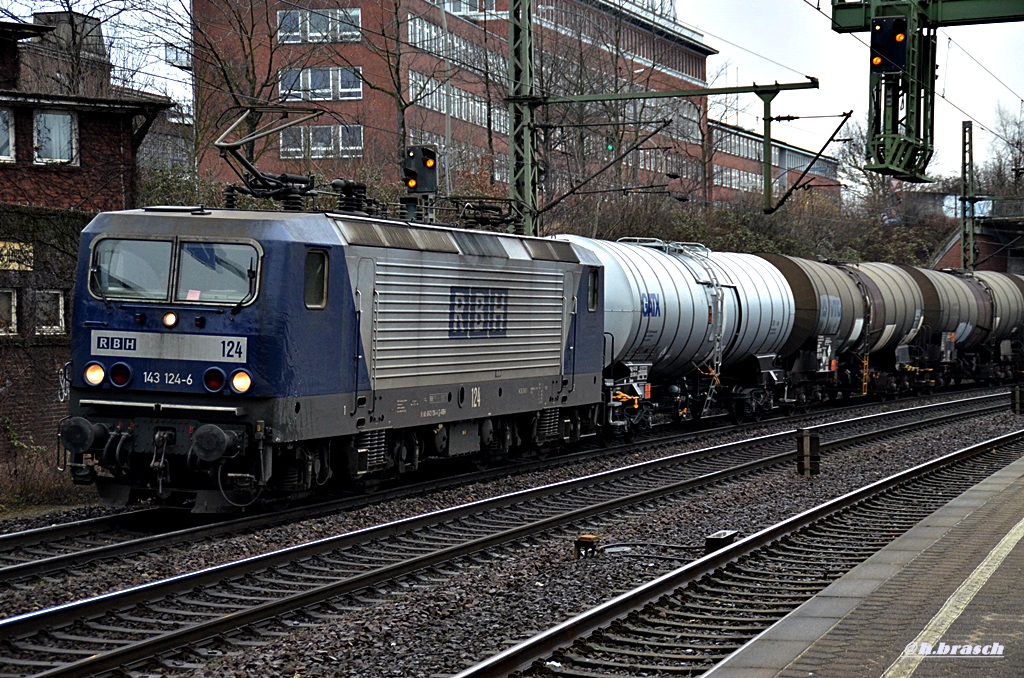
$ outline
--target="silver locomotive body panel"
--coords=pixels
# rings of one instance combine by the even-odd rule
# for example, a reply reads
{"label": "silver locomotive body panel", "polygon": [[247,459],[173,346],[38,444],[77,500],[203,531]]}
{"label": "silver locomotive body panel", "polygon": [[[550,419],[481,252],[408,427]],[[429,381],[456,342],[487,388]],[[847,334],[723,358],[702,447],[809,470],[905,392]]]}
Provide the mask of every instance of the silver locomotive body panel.
{"label": "silver locomotive body panel", "polygon": [[[440,229],[401,229],[369,220],[339,219],[335,222],[346,245],[346,258],[356,306],[356,325],[350,331],[359,333],[370,386],[370,421],[365,430],[391,426],[402,427],[594,402],[600,400],[600,357],[576,359],[577,344],[592,355],[592,348],[577,336],[580,321],[597,322],[597,309],[588,308],[588,298],[579,298],[584,275],[579,256],[570,243]],[[584,371],[587,379],[576,379]]]}

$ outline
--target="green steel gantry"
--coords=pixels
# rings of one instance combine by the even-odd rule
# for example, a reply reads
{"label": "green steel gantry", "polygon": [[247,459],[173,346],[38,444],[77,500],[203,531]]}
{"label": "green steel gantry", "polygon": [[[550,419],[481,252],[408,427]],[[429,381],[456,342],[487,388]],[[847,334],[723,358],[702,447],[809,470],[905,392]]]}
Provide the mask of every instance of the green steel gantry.
{"label": "green steel gantry", "polygon": [[832,0],[832,29],[837,32],[869,31],[877,18],[906,17],[906,62],[904,67],[888,72],[872,72],[870,80],[869,145],[870,161],[866,168],[907,181],[928,182],[925,172],[934,150],[934,108],[936,69],[936,32],[939,27],[1017,21],[1024,20],[1024,0]]}

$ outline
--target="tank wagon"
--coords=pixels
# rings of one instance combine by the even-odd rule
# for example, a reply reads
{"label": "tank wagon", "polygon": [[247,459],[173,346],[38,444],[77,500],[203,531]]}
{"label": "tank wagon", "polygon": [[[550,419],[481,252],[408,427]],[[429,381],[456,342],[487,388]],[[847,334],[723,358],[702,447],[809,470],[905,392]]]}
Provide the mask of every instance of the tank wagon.
{"label": "tank wagon", "polygon": [[700,245],[636,238],[611,243],[572,235],[530,238],[347,213],[262,212],[192,208],[152,208],[99,215],[82,233],[74,304],[69,414],[59,428],[74,481],[94,484],[111,504],[152,497],[199,511],[229,510],[263,500],[300,497],[337,481],[364,486],[411,473],[428,463],[460,457],[491,460],[575,442],[585,435],[626,433],[662,418],[685,420],[725,413],[739,419],[853,395],[895,396],[969,379],[1017,379],[1023,369],[1024,278],[1000,273],[952,273],[879,263],[827,263],[785,256],[711,252]]}

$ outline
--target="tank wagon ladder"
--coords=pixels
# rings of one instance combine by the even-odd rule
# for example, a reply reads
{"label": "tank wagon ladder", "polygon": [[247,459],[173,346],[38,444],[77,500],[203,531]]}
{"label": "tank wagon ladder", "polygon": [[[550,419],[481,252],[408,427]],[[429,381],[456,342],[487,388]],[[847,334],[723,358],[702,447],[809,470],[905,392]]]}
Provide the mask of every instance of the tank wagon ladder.
{"label": "tank wagon ladder", "polygon": [[723,354],[722,337],[724,330],[724,296],[722,286],[710,258],[710,249],[699,243],[673,242],[668,244],[670,253],[686,255],[701,267],[707,275],[707,282],[702,282],[707,288],[712,301],[709,307],[709,325],[712,335],[713,343],[712,350],[705,360],[705,365],[712,378],[709,384],[702,409],[702,416],[706,416],[710,411],[716,389],[720,384],[719,375]]}

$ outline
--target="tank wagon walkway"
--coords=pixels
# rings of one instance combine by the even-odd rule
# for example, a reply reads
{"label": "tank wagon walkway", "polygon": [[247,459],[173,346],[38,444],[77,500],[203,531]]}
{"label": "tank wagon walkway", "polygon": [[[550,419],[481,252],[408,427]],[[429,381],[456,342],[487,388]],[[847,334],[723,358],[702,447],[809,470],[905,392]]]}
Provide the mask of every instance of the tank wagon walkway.
{"label": "tank wagon walkway", "polygon": [[967,491],[837,581],[706,675],[715,678],[771,676],[814,676],[845,677],[1018,676],[1024,673],[1024,540],[1024,460],[1020,460]]}

